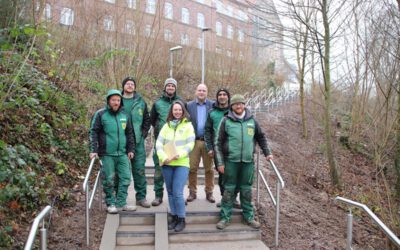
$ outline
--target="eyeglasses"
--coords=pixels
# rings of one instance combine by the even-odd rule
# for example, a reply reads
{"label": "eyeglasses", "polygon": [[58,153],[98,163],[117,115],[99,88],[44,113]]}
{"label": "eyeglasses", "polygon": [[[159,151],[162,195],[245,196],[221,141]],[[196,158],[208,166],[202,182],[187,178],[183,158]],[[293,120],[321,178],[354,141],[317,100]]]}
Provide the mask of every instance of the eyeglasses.
{"label": "eyeglasses", "polygon": [[136,84],[134,83],[128,82],[124,85],[133,86]]}
{"label": "eyeglasses", "polygon": [[227,96],[227,94],[225,93],[219,93],[218,96]]}

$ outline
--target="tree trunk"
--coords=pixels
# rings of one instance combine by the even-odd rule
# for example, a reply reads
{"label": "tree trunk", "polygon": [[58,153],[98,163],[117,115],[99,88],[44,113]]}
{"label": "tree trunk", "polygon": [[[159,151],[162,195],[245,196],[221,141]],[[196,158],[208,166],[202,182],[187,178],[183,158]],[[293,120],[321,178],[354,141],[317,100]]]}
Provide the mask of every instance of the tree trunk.
{"label": "tree trunk", "polygon": [[331,86],[330,71],[330,28],[329,24],[328,15],[327,0],[322,0],[322,11],[324,30],[324,58],[323,58],[325,66],[324,71],[325,80],[324,78],[325,92],[325,113],[324,111],[325,123],[324,130],[326,141],[326,150],[330,171],[331,181],[334,186],[341,189],[341,180],[337,165],[334,156],[334,152],[332,142],[332,138],[330,113],[331,95],[330,90]]}
{"label": "tree trunk", "polygon": [[302,64],[300,75],[300,100],[301,114],[302,120],[303,136],[306,140],[308,138],[307,127],[307,122],[305,114],[304,99],[304,85],[305,69],[305,65],[307,50],[308,33],[308,29],[306,26],[306,29],[304,37],[302,44],[303,46],[302,51],[303,55],[301,64]]}

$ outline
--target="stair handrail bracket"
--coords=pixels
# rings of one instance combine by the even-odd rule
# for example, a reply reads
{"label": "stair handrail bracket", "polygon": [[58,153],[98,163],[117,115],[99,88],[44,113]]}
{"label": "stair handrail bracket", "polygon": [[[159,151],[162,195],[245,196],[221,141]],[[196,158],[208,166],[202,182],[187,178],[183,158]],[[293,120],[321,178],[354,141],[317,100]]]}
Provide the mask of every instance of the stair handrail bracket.
{"label": "stair handrail bracket", "polygon": [[40,226],[40,222],[42,222],[42,228],[40,229],[41,235],[41,245],[40,249],[44,250],[47,249],[47,229],[45,228],[44,217],[48,215],[52,211],[52,207],[48,204],[38,215],[34,220],[29,234],[28,239],[25,245],[24,250],[28,250],[32,249],[36,235],[38,227]]}
{"label": "stair handrail bracket", "polygon": [[[101,160],[96,157],[93,157],[91,161],[82,186],[83,192],[85,193],[86,201],[85,209],[86,213],[86,242],[88,247],[90,244],[90,237],[89,233],[90,221],[90,208],[92,207],[92,203],[94,199],[96,191],[99,185],[99,183],[101,172],[101,168],[102,164]],[[93,186],[93,190],[91,192],[90,188],[90,185],[89,180],[94,166],[97,159],[99,160],[100,168],[97,174],[95,182]],[[99,207],[101,210],[101,203],[102,201],[101,192],[99,189]]]}
{"label": "stair handrail bracket", "polygon": [[[365,211],[370,218],[378,225],[394,244],[398,247],[400,247],[400,240],[382,221],[364,204],[356,202],[352,200],[337,196],[334,201],[339,201],[355,207],[357,207]],[[349,213],[347,217],[348,218],[347,225],[347,250],[351,250],[352,248],[352,217],[351,208],[349,208]]]}
{"label": "stair handrail bracket", "polygon": [[265,177],[260,168],[260,152],[258,149],[257,154],[257,203],[259,206],[260,202],[260,178],[268,192],[269,197],[270,197],[275,208],[275,246],[278,247],[279,241],[279,227],[280,207],[280,191],[285,187],[285,183],[278,169],[272,160],[268,160],[274,172],[277,177],[276,188],[276,196],[274,197],[273,193]]}

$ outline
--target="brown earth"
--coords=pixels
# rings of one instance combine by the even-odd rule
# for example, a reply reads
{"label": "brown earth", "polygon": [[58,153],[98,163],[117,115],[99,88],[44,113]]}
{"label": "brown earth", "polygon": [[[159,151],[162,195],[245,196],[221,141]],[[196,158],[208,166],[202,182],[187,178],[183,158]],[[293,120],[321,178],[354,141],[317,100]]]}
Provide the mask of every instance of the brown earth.
{"label": "brown earth", "polygon": [[[264,129],[274,154],[274,161],[280,170],[286,186],[281,193],[281,205],[279,239],[279,247],[274,247],[275,217],[275,211],[265,189],[261,191],[261,207],[258,211],[263,226],[262,231],[262,240],[272,249],[345,249],[346,237],[346,226],[347,206],[333,201],[337,194],[356,201],[379,186],[376,180],[376,171],[371,161],[361,154],[352,152],[336,143],[335,148],[337,161],[342,171],[344,184],[343,191],[339,191],[331,187],[329,175],[329,168],[323,152],[323,133],[322,129],[309,113],[309,140],[303,140],[301,132],[301,123],[298,105],[293,103],[273,110],[267,114],[257,114],[257,119]],[[71,208],[55,211],[52,221],[49,236],[49,249],[80,249],[85,248],[85,223],[84,196],[80,193],[76,193],[77,206]],[[354,209],[354,221],[353,240],[355,249],[386,249],[387,240],[384,236],[364,213]],[[92,212],[91,233],[92,245],[89,249],[98,249],[101,240],[106,214],[103,207],[102,211],[97,210],[98,204],[94,202]],[[272,173],[271,168],[266,168],[265,160],[261,158],[261,166],[268,179],[273,185],[273,192],[276,179]]]}

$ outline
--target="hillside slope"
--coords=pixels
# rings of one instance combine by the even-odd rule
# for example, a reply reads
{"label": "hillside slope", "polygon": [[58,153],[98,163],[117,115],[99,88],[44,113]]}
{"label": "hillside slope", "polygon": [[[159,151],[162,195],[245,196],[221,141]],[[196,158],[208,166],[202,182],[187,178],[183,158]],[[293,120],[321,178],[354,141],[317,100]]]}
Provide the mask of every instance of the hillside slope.
{"label": "hillside slope", "polygon": [[[301,135],[301,118],[298,103],[292,103],[274,110],[267,114],[257,115],[266,132],[275,157],[275,161],[286,183],[285,189],[281,193],[281,209],[279,247],[275,249],[346,249],[346,222],[348,210],[347,206],[333,200],[337,195],[364,203],[372,209],[386,224],[390,222],[382,218],[382,213],[389,211],[388,204],[379,203],[375,195],[385,189],[378,180],[376,170],[370,160],[364,155],[349,150],[338,143],[338,137],[335,144],[336,158],[338,164],[341,168],[344,186],[342,191],[334,190],[330,184],[329,167],[324,152],[323,129],[318,124],[312,115],[308,113],[309,130],[310,140],[304,140]],[[387,249],[387,243],[383,234],[366,214],[357,209],[353,209],[353,245],[355,249]],[[275,217],[275,211],[266,191],[263,191],[262,208],[258,211],[264,223],[263,238],[269,247],[274,247]],[[275,183],[271,168],[265,168],[265,163],[262,163],[264,170],[268,175],[274,187]],[[309,102],[308,110],[312,109]]]}

